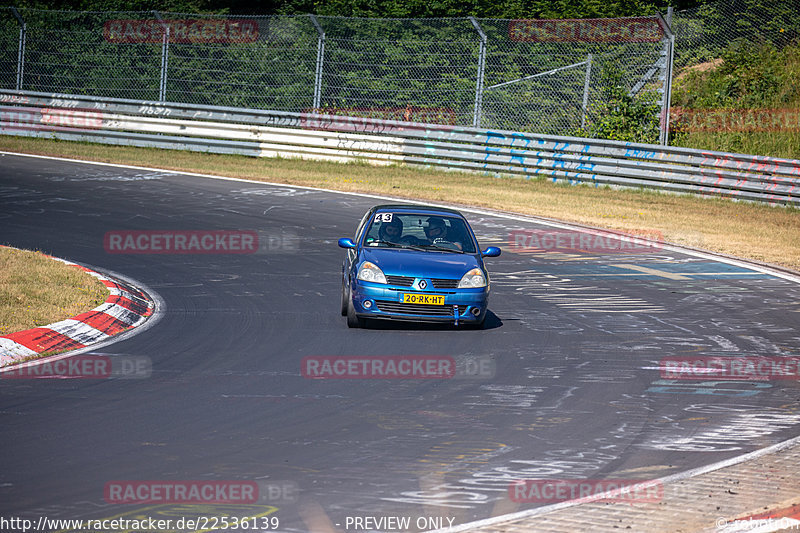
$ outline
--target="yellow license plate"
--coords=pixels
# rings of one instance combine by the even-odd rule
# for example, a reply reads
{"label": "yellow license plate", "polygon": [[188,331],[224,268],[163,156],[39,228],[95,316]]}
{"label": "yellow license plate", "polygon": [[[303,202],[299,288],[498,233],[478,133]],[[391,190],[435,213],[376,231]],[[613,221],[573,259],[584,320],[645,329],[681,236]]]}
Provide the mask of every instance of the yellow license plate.
{"label": "yellow license plate", "polygon": [[402,293],[402,303],[418,304],[441,305],[445,304],[445,295],[416,294]]}

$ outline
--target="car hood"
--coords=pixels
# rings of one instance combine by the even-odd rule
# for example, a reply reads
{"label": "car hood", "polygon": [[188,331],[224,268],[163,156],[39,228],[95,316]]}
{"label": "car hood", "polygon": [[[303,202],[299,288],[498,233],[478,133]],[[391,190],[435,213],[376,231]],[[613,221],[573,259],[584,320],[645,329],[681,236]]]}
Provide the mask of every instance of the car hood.
{"label": "car hood", "polygon": [[482,267],[481,262],[478,255],[430,251],[420,251],[392,248],[362,248],[360,259],[369,261],[375,264],[387,275],[397,275],[415,277],[459,279],[467,272],[473,268]]}

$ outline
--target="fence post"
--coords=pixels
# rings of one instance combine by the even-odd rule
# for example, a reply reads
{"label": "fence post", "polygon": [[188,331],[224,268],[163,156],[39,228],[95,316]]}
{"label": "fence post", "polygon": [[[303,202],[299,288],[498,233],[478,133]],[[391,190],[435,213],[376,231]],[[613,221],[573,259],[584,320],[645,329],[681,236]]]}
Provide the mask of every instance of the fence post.
{"label": "fence post", "polygon": [[587,115],[588,109],[588,102],[590,82],[591,77],[592,61],[593,57],[592,53],[587,53],[587,62],[584,89],[583,95],[582,112],[582,117],[581,130],[585,129]]}
{"label": "fence post", "polygon": [[487,38],[476,18],[470,15],[469,19],[478,33],[481,39],[479,48],[478,69],[475,100],[473,116],[473,127],[481,128],[482,101],[485,69],[485,62]]}
{"label": "fence post", "polygon": [[308,14],[318,34],[317,53],[315,76],[313,95],[313,103],[312,107],[315,114],[321,105],[321,100],[322,80],[324,64],[325,38],[326,39],[325,33],[314,14]]}
{"label": "fence post", "polygon": [[164,29],[164,34],[162,38],[162,55],[159,92],[159,102],[166,102],[167,75],[168,65],[169,39],[170,27],[165,22],[158,11],[154,10],[153,12],[156,18],[161,24]]}
{"label": "fence post", "polygon": [[12,6],[10,9],[20,25],[18,53],[17,67],[16,90],[22,90],[24,75],[25,52],[26,46],[26,35],[27,31],[26,24],[23,18],[16,8]]}
{"label": "fence post", "polygon": [[663,123],[660,128],[659,143],[663,146],[668,146],[668,141],[670,114],[672,77],[673,71],[674,57],[675,35],[671,28],[673,8],[668,6],[666,20],[659,14],[666,26],[667,34],[665,45],[664,92],[662,98],[662,109],[661,116]]}
{"label": "fence post", "polygon": [[[674,62],[675,34],[672,31],[670,37],[668,61],[667,84],[666,113],[664,139],[662,145],[668,146],[669,126],[671,99],[671,93]],[[667,13],[667,25],[671,28],[672,23],[673,7],[669,5]]]}

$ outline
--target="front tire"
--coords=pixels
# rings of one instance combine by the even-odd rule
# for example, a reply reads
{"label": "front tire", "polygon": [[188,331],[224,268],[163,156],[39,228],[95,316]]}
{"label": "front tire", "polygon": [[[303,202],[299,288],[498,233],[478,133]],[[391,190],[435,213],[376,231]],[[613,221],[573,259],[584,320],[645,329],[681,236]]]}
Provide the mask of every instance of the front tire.
{"label": "front tire", "polygon": [[350,299],[348,292],[345,288],[344,283],[342,284],[341,299],[341,316],[347,316],[348,312],[348,307]]}
{"label": "front tire", "polygon": [[480,330],[484,329],[485,322],[486,320],[486,316],[488,315],[488,311],[487,311],[479,322],[475,322],[467,324],[467,329],[476,330]]}
{"label": "front tire", "polygon": [[352,301],[352,299],[348,298],[346,317],[347,315],[347,326],[350,328],[360,328],[364,327],[365,323],[365,319],[361,318],[356,315],[354,307]]}

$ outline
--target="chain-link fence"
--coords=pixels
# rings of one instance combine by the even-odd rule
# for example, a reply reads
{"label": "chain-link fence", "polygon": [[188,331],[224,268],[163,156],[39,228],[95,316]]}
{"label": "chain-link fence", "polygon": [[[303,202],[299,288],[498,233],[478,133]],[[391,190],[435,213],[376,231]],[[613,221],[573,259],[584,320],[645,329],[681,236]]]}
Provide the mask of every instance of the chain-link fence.
{"label": "chain-link fence", "polygon": [[693,148],[706,148],[732,152],[757,153],[789,158],[799,158],[800,136],[797,119],[800,115],[800,88],[796,58],[800,47],[800,5],[797,0],[732,0],[708,4],[675,13],[671,25],[676,35],[674,85],[675,90],[670,117],[670,143]]}
{"label": "chain-link fence", "polygon": [[726,0],[676,12],[672,18],[671,26],[676,36],[675,59],[675,68],[678,69],[712,61],[721,57],[723,53],[733,42],[742,41],[752,45],[767,43],[782,47],[800,38],[800,5],[797,0]]}
{"label": "chain-link fence", "polygon": [[23,33],[20,24],[16,18],[14,10],[8,8],[0,9],[0,57],[0,87],[7,88],[15,88],[17,84],[17,73],[20,62],[19,52],[22,44]]}
{"label": "chain-link fence", "polygon": [[292,111],[318,110],[328,113],[561,134],[579,133],[593,122],[610,89],[621,88],[632,98],[647,96],[657,105],[665,105],[670,33],[661,16],[561,21],[535,21],[461,18],[441,19],[369,19],[302,15],[258,17],[205,15],[158,12],[79,12],[2,8],[0,12],[0,87],[24,90]]}

